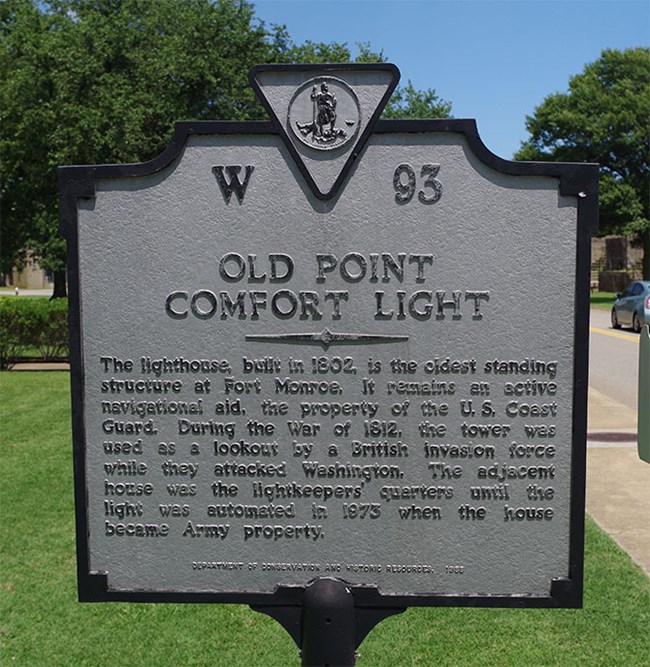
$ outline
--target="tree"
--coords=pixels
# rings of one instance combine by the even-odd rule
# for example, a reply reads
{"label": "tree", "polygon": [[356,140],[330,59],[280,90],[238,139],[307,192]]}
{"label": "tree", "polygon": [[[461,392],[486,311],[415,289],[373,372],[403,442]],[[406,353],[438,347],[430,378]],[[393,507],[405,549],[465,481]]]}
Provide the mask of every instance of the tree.
{"label": "tree", "polygon": [[[452,104],[439,98],[434,89],[417,90],[410,81],[404,86],[398,86],[385,107],[382,118],[391,119],[407,118],[415,119],[450,118]],[[276,45],[278,56],[278,62],[305,63],[320,63],[324,62],[343,63],[352,61],[352,56],[347,44],[331,43],[317,43],[309,41],[299,45],[292,43],[283,25],[276,34]],[[370,44],[363,42],[356,44],[359,52],[354,61],[360,63],[386,62],[382,51],[374,52]]]}
{"label": "tree", "polygon": [[224,118],[238,120],[263,117],[263,112],[247,82],[249,65],[268,61],[271,51],[266,29],[254,23],[252,5],[238,0],[157,0],[153,2],[138,0],[8,0],[1,9],[1,60],[0,107],[2,171],[2,216],[3,224],[2,269],[6,271],[22,248],[30,248],[44,268],[55,271],[55,295],[64,294],[65,245],[58,232],[56,167],[60,165],[147,161],[161,151],[169,140],[175,120]]}
{"label": "tree", "polygon": [[[296,46],[283,26],[267,28],[255,19],[253,5],[246,0],[4,0],[0,6],[0,136],[2,231],[0,271],[7,272],[29,252],[55,275],[54,296],[65,295],[65,244],[58,231],[57,187],[56,170],[59,165],[141,162],[158,155],[168,143],[176,120],[251,120],[266,117],[248,82],[248,70],[255,64],[278,62],[349,62],[352,56],[346,44],[308,42]],[[418,114],[438,115],[434,91],[419,93],[409,85],[397,102],[405,111],[409,101],[418,102]],[[383,61],[383,56],[360,44],[358,62]]]}
{"label": "tree", "polygon": [[534,115],[526,118],[526,127],[531,136],[522,146],[515,159],[590,162],[600,163],[600,234],[634,234],[644,248],[643,274],[646,279],[650,279],[650,50],[645,47],[623,50],[604,50],[596,62],[586,65],[583,72],[570,79],[568,92],[550,94],[535,110]]}
{"label": "tree", "polygon": [[440,118],[451,118],[451,103],[443,100],[438,97],[433,88],[422,91],[415,88],[409,80],[406,86],[398,87],[393,94],[383,113],[383,117],[393,119],[406,118],[417,119]]}

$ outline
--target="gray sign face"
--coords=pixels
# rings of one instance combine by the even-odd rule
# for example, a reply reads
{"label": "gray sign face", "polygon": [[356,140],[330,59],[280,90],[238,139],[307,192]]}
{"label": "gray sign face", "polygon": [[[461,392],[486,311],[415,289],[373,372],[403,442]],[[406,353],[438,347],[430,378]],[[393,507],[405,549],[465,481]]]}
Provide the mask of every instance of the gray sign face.
{"label": "gray sign face", "polygon": [[[450,123],[447,131],[413,131],[410,124],[377,126],[333,197],[324,200],[310,189],[288,146],[317,165],[325,160],[321,190],[331,188],[368,121],[355,75],[301,72],[302,82],[280,80],[287,144],[269,125],[185,134],[183,148],[159,169],[142,168],[142,175],[96,170],[93,197],[76,199],[78,276],[78,400],[82,406],[76,428],[81,523],[87,535],[82,565],[90,576],[104,575],[108,593],[271,594],[278,586],[303,585],[319,576],[336,576],[355,586],[373,586],[386,596],[479,596],[548,598],[553,578],[570,579],[575,522],[583,491],[574,488],[576,438],[584,428],[584,383],[576,389],[583,351],[576,349],[576,249],[580,244],[577,194],[560,193],[562,175],[499,169],[477,154],[477,139]],[[345,114],[332,109],[331,94],[345,98]]]}

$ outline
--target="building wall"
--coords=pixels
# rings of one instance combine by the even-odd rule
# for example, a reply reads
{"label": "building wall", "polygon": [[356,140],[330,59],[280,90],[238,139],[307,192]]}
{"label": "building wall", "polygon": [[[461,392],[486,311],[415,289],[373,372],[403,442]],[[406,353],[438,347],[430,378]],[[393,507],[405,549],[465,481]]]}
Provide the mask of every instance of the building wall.
{"label": "building wall", "polygon": [[[643,257],[643,249],[640,247],[633,247],[630,243],[629,239],[625,237],[603,237],[603,238],[592,238],[592,270],[622,270],[627,269],[630,274],[639,272],[639,276],[635,275],[630,277],[631,280],[640,277]],[[617,251],[616,254],[620,256],[623,255],[623,261],[617,264],[617,259],[611,256],[612,251],[615,247]],[[608,245],[609,244],[610,256],[608,259]]]}
{"label": "building wall", "polygon": [[14,268],[11,277],[12,281],[10,286],[22,289],[45,289],[53,286],[53,282],[45,271],[41,269],[37,262],[29,259],[24,269],[20,271]]}

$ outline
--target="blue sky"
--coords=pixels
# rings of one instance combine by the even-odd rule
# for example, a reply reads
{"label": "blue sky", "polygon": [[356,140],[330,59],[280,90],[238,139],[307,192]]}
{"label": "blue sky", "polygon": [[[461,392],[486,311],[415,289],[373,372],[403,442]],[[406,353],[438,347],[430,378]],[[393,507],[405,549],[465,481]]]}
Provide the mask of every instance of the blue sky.
{"label": "blue sky", "polygon": [[622,49],[650,45],[650,2],[645,0],[253,0],[257,17],[267,24],[285,24],[293,41],[344,42],[356,53],[358,42],[369,42],[375,51],[382,50],[386,59],[400,67],[402,84],[410,80],[419,89],[434,88],[439,97],[452,103],[452,115],[457,118],[476,118],[482,139],[487,147],[501,157],[510,159],[526,137],[525,119],[548,94],[566,90],[570,76],[582,72],[585,64],[597,60],[604,48]]}

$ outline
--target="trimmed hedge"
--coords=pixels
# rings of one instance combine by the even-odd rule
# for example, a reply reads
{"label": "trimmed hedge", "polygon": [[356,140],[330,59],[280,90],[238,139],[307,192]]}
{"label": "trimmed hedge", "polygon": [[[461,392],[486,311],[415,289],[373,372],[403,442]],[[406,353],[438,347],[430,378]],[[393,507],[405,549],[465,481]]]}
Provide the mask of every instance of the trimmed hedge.
{"label": "trimmed hedge", "polygon": [[40,358],[45,361],[68,357],[68,299],[58,299],[50,300],[46,297],[13,297],[0,297],[0,369],[5,370],[12,367],[20,357]]}

